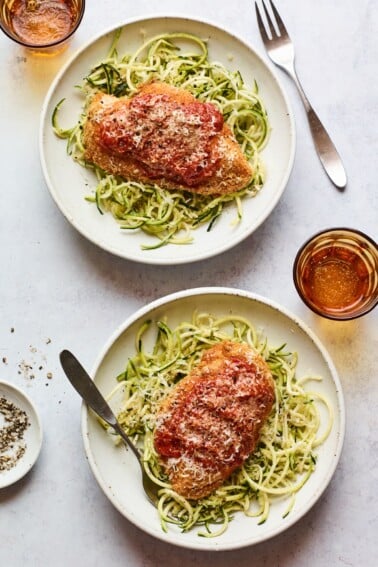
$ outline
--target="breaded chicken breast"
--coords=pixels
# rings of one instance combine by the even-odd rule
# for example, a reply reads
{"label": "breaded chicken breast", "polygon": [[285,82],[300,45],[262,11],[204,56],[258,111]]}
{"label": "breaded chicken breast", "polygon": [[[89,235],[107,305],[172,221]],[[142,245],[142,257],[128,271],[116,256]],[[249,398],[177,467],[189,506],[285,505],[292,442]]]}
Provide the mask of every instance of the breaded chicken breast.
{"label": "breaded chicken breast", "polygon": [[170,190],[180,189],[203,194],[221,194],[232,193],[245,187],[251,180],[253,171],[218,109],[213,104],[200,102],[187,91],[162,83],[151,82],[142,86],[134,96],[120,98],[100,93],[96,94],[89,106],[83,133],[86,160],[98,166],[106,172],[133,181],[153,183]]}
{"label": "breaded chicken breast", "polygon": [[223,341],[205,351],[199,364],[192,372],[178,383],[164,401],[159,411],[154,436],[154,446],[167,473],[174,490],[188,499],[199,499],[207,495],[220,486],[246,459],[256,448],[262,427],[271,410],[275,397],[273,380],[269,367],[262,357],[246,344],[229,341]]}

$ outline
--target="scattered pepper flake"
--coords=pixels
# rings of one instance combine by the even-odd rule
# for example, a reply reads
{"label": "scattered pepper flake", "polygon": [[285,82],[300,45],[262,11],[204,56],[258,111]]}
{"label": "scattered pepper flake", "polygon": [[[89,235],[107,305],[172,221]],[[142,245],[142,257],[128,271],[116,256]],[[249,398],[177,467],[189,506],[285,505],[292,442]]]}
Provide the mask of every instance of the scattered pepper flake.
{"label": "scattered pepper flake", "polygon": [[34,379],[36,377],[35,376],[32,371],[33,371],[33,366],[29,363],[24,360],[23,359],[19,365],[18,364],[19,371],[18,369],[18,374],[22,374],[26,378]]}

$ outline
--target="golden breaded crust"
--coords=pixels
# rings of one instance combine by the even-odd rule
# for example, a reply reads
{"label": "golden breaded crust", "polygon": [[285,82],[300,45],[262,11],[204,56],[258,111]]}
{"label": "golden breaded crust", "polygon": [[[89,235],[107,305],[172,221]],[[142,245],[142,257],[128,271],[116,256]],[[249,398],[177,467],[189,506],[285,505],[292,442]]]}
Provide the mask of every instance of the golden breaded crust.
{"label": "golden breaded crust", "polygon": [[271,410],[274,400],[274,382],[269,368],[263,358],[246,344],[229,341],[223,341],[205,351],[199,364],[192,372],[178,383],[161,405],[154,434],[154,444],[173,487],[179,494],[190,499],[199,499],[209,494],[223,483],[235,469],[239,467],[256,448],[262,427]]}
{"label": "golden breaded crust", "polygon": [[[84,125],[83,136],[86,160],[98,166],[107,173],[119,176],[127,180],[140,182],[148,184],[156,184],[169,190],[184,190],[202,194],[211,194],[218,195],[232,193],[244,188],[251,180],[253,173],[252,168],[246,159],[228,126],[224,123],[222,129],[215,137],[211,143],[215,145],[220,158],[216,172],[199,184],[191,186],[164,178],[151,178],[141,164],[127,153],[120,155],[110,151],[100,143],[100,136],[101,122],[104,115],[110,111],[122,107],[126,109],[132,99],[124,97],[119,98],[109,95],[99,93],[94,96],[88,108],[87,120]],[[162,83],[147,83],[139,89],[138,94],[160,94],[169,96],[170,100],[186,105],[198,101],[187,91]]]}

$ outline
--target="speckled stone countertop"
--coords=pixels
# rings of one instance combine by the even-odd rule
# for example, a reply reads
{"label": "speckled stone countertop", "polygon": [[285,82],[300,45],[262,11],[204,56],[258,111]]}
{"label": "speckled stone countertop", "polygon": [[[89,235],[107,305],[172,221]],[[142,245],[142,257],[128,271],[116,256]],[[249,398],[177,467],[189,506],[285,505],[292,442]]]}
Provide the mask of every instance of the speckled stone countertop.
{"label": "speckled stone countertop", "polygon": [[[248,41],[266,58],[257,27],[252,0],[205,2],[201,0],[140,0],[134,3],[121,0],[89,1],[83,22],[66,51],[50,59],[33,56],[0,34],[1,103],[0,107],[2,180],[0,310],[0,380],[9,380],[25,390],[38,408],[45,431],[41,456],[33,469],[21,482],[0,491],[0,565],[12,567],[79,566],[176,567],[281,566],[376,566],[378,559],[378,416],[378,384],[377,376],[378,310],[353,322],[337,323],[318,318],[301,303],[292,282],[292,263],[298,247],[313,233],[332,226],[357,227],[377,240],[378,198],[376,169],[378,116],[377,56],[378,4],[371,0],[347,0],[307,2],[282,0],[276,2],[295,41],[298,73],[305,89],[342,155],[349,178],[347,190],[341,194],[330,184],[315,153],[301,102],[293,84],[280,70],[274,69],[289,97],[296,118],[297,147],[293,171],[284,194],[270,216],[250,237],[233,249],[211,259],[181,266],[148,266],[114,257],[85,240],[67,223],[49,195],[40,166],[38,144],[39,113],[51,80],[65,61],[92,36],[124,19],[156,14],[192,16],[207,19]],[[324,343],[334,361],[344,389],[347,418],[345,441],[340,463],[329,486],[312,510],[286,532],[257,546],[221,553],[206,553],[173,547],[146,535],[121,516],[102,493],[87,465],[80,430],[80,400],[63,376],[57,355],[63,347],[72,349],[89,368],[112,331],[138,308],[158,297],[184,288],[218,285],[247,289],[276,301],[300,317]]]}

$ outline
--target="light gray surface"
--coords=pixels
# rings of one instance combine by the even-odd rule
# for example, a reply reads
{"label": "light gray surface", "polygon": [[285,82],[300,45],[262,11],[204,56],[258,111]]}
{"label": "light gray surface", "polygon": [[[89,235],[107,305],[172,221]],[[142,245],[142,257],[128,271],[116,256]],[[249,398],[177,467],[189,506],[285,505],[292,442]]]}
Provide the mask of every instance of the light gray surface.
{"label": "light gray surface", "polygon": [[[378,4],[370,0],[310,3],[291,0],[276,0],[296,46],[298,72],[308,95],[332,137],[346,165],[349,181],[347,191],[342,195],[329,182],[314,151],[301,102],[289,79],[276,70],[292,102],[297,124],[297,152],[293,172],[287,188],[275,211],[253,235],[234,249],[208,261],[173,268],[145,266],[115,258],[85,241],[63,218],[48,193],[40,169],[37,140],[40,109],[49,84],[62,63],[89,38],[121,19],[154,14],[173,14],[207,18],[234,31],[263,53],[251,0],[208,2],[202,0],[126,2],[122,0],[89,1],[82,25],[65,53],[50,59],[31,56],[0,35],[1,102],[0,106],[2,191],[1,236],[0,379],[12,381],[27,392],[39,410],[44,428],[44,441],[41,455],[32,473],[13,487],[0,491],[0,564],[13,567],[56,565],[152,567],[156,565],[210,567],[265,565],[285,566],[376,565],[378,554],[378,502],[377,389],[376,356],[378,344],[377,311],[355,322],[339,323],[322,320],[303,307],[293,287],[291,273],[293,259],[300,244],[316,231],[332,226],[356,227],[377,238],[378,200],[376,166],[378,114],[378,84],[376,80]],[[347,415],[347,429],[342,459],[330,486],[313,510],[285,534],[255,547],[217,555],[188,551],[166,545],[145,535],[120,516],[101,492],[86,463],[80,432],[80,400],[59,369],[58,354],[63,347],[72,349],[90,369],[98,352],[113,331],[133,310],[160,296],[184,288],[204,285],[223,285],[248,289],[277,301],[302,318],[324,342],[334,360],[344,387]]]}

